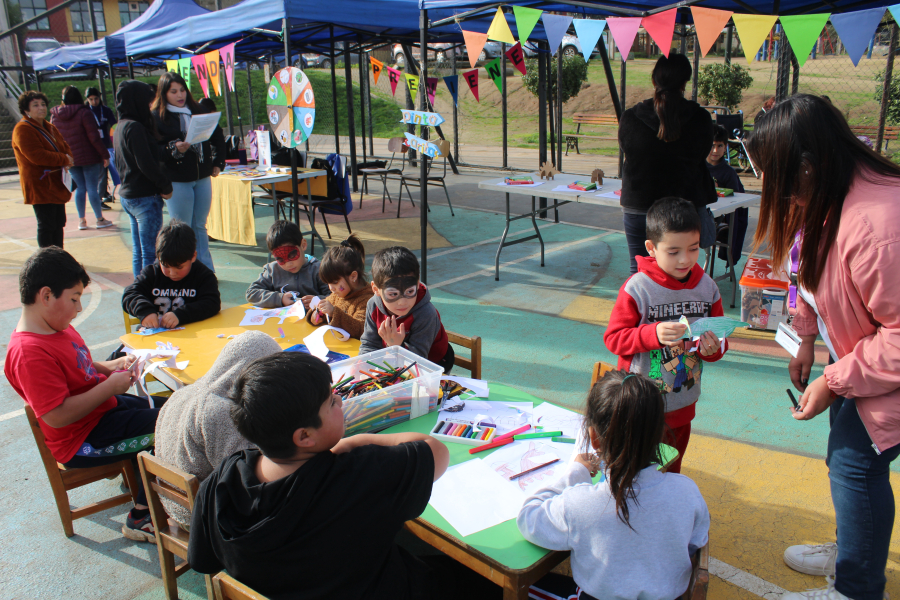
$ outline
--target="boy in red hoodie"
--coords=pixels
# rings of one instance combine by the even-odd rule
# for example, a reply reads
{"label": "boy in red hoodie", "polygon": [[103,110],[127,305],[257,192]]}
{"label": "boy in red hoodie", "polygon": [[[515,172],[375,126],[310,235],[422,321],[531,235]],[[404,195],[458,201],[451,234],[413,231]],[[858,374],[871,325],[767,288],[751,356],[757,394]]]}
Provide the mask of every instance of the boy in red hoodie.
{"label": "boy in red hoodie", "polygon": [[696,402],[699,398],[702,363],[718,361],[727,349],[727,343],[722,344],[711,332],[703,333],[695,350],[685,351],[694,344],[682,338],[686,328],[677,322],[683,316],[692,322],[700,318],[724,316],[718,285],[698,265],[700,230],[700,218],[693,204],[681,198],[669,197],[656,201],[647,212],[647,234],[650,239],[645,242],[649,257],[637,257],[638,269],[621,287],[604,336],[606,347],[619,357],[618,369],[643,374],[657,382],[666,399],[666,423],[671,430],[668,442],[678,450],[679,458],[669,467],[668,472],[679,473],[682,459],[687,448]]}

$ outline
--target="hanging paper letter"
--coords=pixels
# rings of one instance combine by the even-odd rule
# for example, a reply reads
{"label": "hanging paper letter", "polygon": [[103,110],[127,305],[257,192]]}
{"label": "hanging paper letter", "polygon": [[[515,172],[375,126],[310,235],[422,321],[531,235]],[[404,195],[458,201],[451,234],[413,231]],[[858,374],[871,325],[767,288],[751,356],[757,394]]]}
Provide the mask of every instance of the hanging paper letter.
{"label": "hanging paper letter", "polygon": [[476,99],[476,101],[480,101],[479,97],[478,80],[478,69],[474,69],[463,73],[463,76],[467,83],[472,93]]}
{"label": "hanging paper letter", "polygon": [[433,107],[435,98],[436,90],[439,80],[438,78],[434,78],[428,77],[426,81],[426,90],[430,105]]}
{"label": "hanging paper letter", "polygon": [[385,67],[388,72],[392,91],[392,95],[395,95],[396,89],[402,72],[389,67]]}
{"label": "hanging paper letter", "polygon": [[484,65],[488,75],[496,85],[498,89],[502,94],[502,80],[503,78],[502,69],[500,65],[500,57],[498,57]]}
{"label": "hanging paper letter", "polygon": [[521,73],[522,75],[526,75],[526,70],[523,50],[522,49],[521,43],[517,43],[506,52],[506,56]]}
{"label": "hanging paper letter", "polygon": [[191,57],[191,61],[205,97],[209,97],[207,67],[204,55],[200,55]]}
{"label": "hanging paper letter", "polygon": [[448,76],[443,78],[446,86],[450,92],[453,99],[454,103],[458,105],[458,76],[454,75],[452,76]]}
{"label": "hanging paper letter", "polygon": [[376,59],[372,56],[369,57],[373,74],[374,79],[374,83],[377,85],[380,75],[384,69],[384,63]]}
{"label": "hanging paper letter", "polygon": [[178,71],[187,84],[188,90],[192,89],[191,88],[191,58],[184,58],[178,60]]}
{"label": "hanging paper letter", "polygon": [[204,55],[206,60],[210,85],[211,89],[218,95],[222,94],[219,82],[220,59],[218,50],[214,50]]}
{"label": "hanging paper letter", "polygon": [[408,73],[404,74],[408,88],[414,103],[417,98],[417,93],[419,85],[419,77]]}
{"label": "hanging paper letter", "polygon": [[167,72],[178,72],[178,61],[177,59],[175,60],[166,60],[166,68]]}
{"label": "hanging paper letter", "polygon": [[225,75],[227,80],[228,89],[233,92],[235,91],[234,76],[234,60],[235,44],[233,43],[223,47],[219,51],[220,55],[224,64]]}

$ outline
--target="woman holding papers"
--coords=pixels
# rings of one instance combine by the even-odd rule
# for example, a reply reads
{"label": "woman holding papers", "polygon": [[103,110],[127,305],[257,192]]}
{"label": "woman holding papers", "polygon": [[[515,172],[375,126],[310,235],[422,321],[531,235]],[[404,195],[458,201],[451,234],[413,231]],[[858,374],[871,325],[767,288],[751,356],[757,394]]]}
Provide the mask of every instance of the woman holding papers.
{"label": "woman holding papers", "polygon": [[[173,195],[166,203],[170,218],[177,218],[191,225],[197,240],[197,258],[213,271],[214,267],[209,249],[206,224],[211,205],[212,195],[211,177],[217,176],[225,164],[225,142],[222,130],[217,124],[210,135],[196,127],[191,128],[192,116],[207,113],[193,98],[183,78],[178,73],[168,72],[160,77],[152,110],[163,148],[163,165],[173,183]],[[186,140],[187,133],[195,134],[192,139]]]}

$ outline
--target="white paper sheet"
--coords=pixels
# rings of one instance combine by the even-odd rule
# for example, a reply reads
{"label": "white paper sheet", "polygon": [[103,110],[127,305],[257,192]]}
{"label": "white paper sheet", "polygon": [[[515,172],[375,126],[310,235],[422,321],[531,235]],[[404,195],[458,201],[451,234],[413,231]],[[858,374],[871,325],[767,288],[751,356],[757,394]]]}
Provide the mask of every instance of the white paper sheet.
{"label": "white paper sheet", "polygon": [[475,397],[489,398],[489,390],[488,383],[483,380],[462,377],[443,375],[439,378],[442,380],[448,380],[457,383],[471,391]]}
{"label": "white paper sheet", "polygon": [[[536,439],[521,440],[500,448],[482,459],[491,469],[500,475],[506,484],[523,494],[530,495],[539,488],[557,479],[568,466],[571,450],[571,444],[566,448],[559,448],[562,444],[546,444],[540,437]],[[558,458],[559,461],[510,481],[509,477]]]}
{"label": "white paper sheet", "polygon": [[620,195],[617,195],[614,191],[612,192],[608,192],[595,194],[596,197],[606,198],[617,199],[621,199]]}
{"label": "white paper sheet", "polygon": [[[531,424],[532,420],[533,402],[513,402],[509,403],[491,402],[476,400],[465,400],[465,406],[461,411],[453,412],[446,410],[440,410],[437,420],[468,421],[475,421],[491,423],[497,426],[498,435],[513,430],[526,424]],[[448,407],[452,407],[462,401],[457,397],[448,401]],[[483,415],[487,415],[486,420]]]}
{"label": "white paper sheet", "polygon": [[544,402],[534,408],[533,415],[533,423],[535,427],[542,426],[544,431],[562,431],[564,436],[576,438],[581,429],[583,422],[583,416],[577,413],[573,412],[552,404],[548,402]]}
{"label": "white paper sheet", "polygon": [[521,187],[525,188],[536,187],[541,185],[545,182],[536,182],[529,184],[515,184],[511,185],[504,182],[500,182],[496,185],[507,187]]}
{"label": "white paper sheet", "polygon": [[302,340],[311,354],[323,360],[326,360],[329,349],[325,343],[324,338],[325,335],[332,335],[341,341],[347,341],[350,337],[349,333],[343,329],[327,325],[319,327],[311,334]]}
{"label": "white paper sheet", "polygon": [[472,459],[448,469],[440,479],[434,483],[429,503],[464,537],[517,517],[519,511],[526,497],[479,459]]}
{"label": "white paper sheet", "polygon": [[556,187],[551,191],[558,192],[567,192],[575,194],[582,194],[587,192],[580,190],[576,190],[568,187],[567,183],[566,185],[561,185]]}
{"label": "white paper sheet", "polygon": [[297,317],[301,319],[305,317],[305,311],[302,302],[297,302],[287,307],[271,309],[247,309],[243,318],[239,325],[242,327],[263,325],[268,318],[279,318],[278,324],[282,324],[288,317]]}
{"label": "white paper sheet", "polygon": [[191,144],[199,143],[207,140],[210,138],[219,122],[221,116],[220,112],[205,114],[198,114],[192,115],[185,136],[185,141]]}

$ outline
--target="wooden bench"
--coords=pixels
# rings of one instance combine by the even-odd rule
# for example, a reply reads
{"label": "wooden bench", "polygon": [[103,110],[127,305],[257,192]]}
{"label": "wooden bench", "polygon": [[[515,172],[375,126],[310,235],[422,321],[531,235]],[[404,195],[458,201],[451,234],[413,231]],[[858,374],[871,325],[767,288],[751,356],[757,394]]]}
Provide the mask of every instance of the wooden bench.
{"label": "wooden bench", "polygon": [[610,141],[618,141],[618,137],[610,137],[582,134],[580,132],[581,125],[589,125],[603,127],[613,127],[618,128],[618,118],[614,115],[606,115],[594,113],[576,113],[573,117],[573,121],[577,126],[575,134],[565,134],[566,148],[566,156],[570,149],[574,148],[577,154],[580,154],[578,143],[579,138],[583,138],[596,139]]}
{"label": "wooden bench", "polygon": [[[878,133],[878,126],[851,126],[852,133],[857,136],[865,136],[869,138],[874,146],[877,139]],[[900,133],[900,126],[893,126],[885,125],[883,137],[884,143],[883,151],[886,153],[889,142],[897,140]]]}

